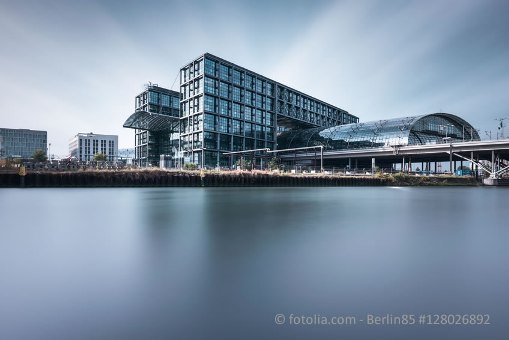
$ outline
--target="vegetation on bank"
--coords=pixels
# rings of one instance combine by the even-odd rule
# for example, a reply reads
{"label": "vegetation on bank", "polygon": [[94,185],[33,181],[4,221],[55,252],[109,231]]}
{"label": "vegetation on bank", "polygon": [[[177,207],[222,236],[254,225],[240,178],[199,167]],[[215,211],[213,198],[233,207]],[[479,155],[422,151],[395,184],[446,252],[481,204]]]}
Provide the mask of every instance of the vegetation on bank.
{"label": "vegetation on bank", "polygon": [[198,170],[192,169],[186,170],[133,169],[129,170],[89,170],[67,171],[30,171],[24,176],[20,176],[16,173],[8,174],[0,174],[0,187],[49,187],[126,186],[272,186],[474,186],[479,184],[473,177],[439,176],[419,176],[404,174],[383,174],[356,176],[340,174],[296,174],[271,171],[230,171]]}
{"label": "vegetation on bank", "polygon": [[480,184],[474,177],[468,176],[436,175],[430,176],[419,176],[402,173],[386,174],[377,173],[374,177],[382,178],[386,180],[387,185],[396,186],[476,186]]}

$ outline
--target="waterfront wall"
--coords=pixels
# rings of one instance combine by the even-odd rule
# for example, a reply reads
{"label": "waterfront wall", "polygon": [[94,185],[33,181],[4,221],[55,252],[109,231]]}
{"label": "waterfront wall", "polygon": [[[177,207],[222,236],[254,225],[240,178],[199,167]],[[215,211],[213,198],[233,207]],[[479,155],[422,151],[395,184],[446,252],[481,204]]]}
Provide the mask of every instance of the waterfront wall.
{"label": "waterfront wall", "polygon": [[66,172],[30,172],[23,176],[13,173],[8,174],[4,173],[0,174],[0,187],[161,187],[209,187],[232,186],[382,186],[390,184],[387,179],[370,176],[356,176],[297,175],[257,172],[207,172],[201,173],[197,171],[151,171],[88,171]]}
{"label": "waterfront wall", "polygon": [[189,171],[139,170],[128,170],[124,171],[80,171],[58,172],[30,172],[21,177],[18,173],[0,173],[0,187],[137,187],[213,187],[228,186],[232,187],[239,186],[327,186],[445,186],[449,185],[458,186],[474,186],[480,184],[473,177],[438,176],[434,177],[428,176],[414,176],[402,174],[379,176],[356,176],[283,174],[262,172],[211,172]]}

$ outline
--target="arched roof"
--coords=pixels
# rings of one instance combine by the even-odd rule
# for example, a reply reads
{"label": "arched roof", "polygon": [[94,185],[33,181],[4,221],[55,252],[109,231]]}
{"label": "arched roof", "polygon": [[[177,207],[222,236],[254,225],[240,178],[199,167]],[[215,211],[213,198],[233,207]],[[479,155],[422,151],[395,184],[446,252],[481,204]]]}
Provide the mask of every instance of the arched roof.
{"label": "arched roof", "polygon": [[444,138],[456,141],[476,141],[480,140],[479,134],[472,125],[456,115],[445,113],[434,113],[425,115],[343,125],[327,128],[317,128],[287,131],[278,136],[278,149],[282,149],[324,145],[325,149],[332,150],[392,146],[399,145],[415,145],[444,143]]}

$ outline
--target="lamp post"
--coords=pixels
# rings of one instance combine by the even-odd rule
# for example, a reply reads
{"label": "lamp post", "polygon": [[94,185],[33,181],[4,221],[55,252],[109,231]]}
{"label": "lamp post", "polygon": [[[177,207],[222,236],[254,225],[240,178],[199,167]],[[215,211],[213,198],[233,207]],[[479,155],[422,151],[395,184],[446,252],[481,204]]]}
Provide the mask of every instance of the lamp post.
{"label": "lamp post", "polygon": [[48,153],[48,157],[50,164],[51,162],[51,143],[49,143]]}

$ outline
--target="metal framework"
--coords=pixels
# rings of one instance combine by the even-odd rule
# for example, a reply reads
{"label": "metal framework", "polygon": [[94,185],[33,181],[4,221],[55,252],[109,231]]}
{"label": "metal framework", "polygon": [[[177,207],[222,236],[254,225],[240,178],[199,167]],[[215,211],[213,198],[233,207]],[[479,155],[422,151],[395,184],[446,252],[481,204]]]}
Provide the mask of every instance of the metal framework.
{"label": "metal framework", "polygon": [[174,125],[178,126],[179,118],[163,114],[147,112],[148,111],[138,111],[134,113],[124,122],[123,127],[126,128],[154,131],[159,131],[172,130],[176,127]]}
{"label": "metal framework", "polygon": [[446,113],[436,113],[425,115],[352,124],[337,126],[330,128],[318,128],[287,132],[278,137],[278,146],[290,148],[317,145],[322,145],[328,150],[361,149],[393,146],[439,144],[444,142],[444,138],[450,141],[476,141],[480,140],[478,133],[469,123],[457,116]]}

